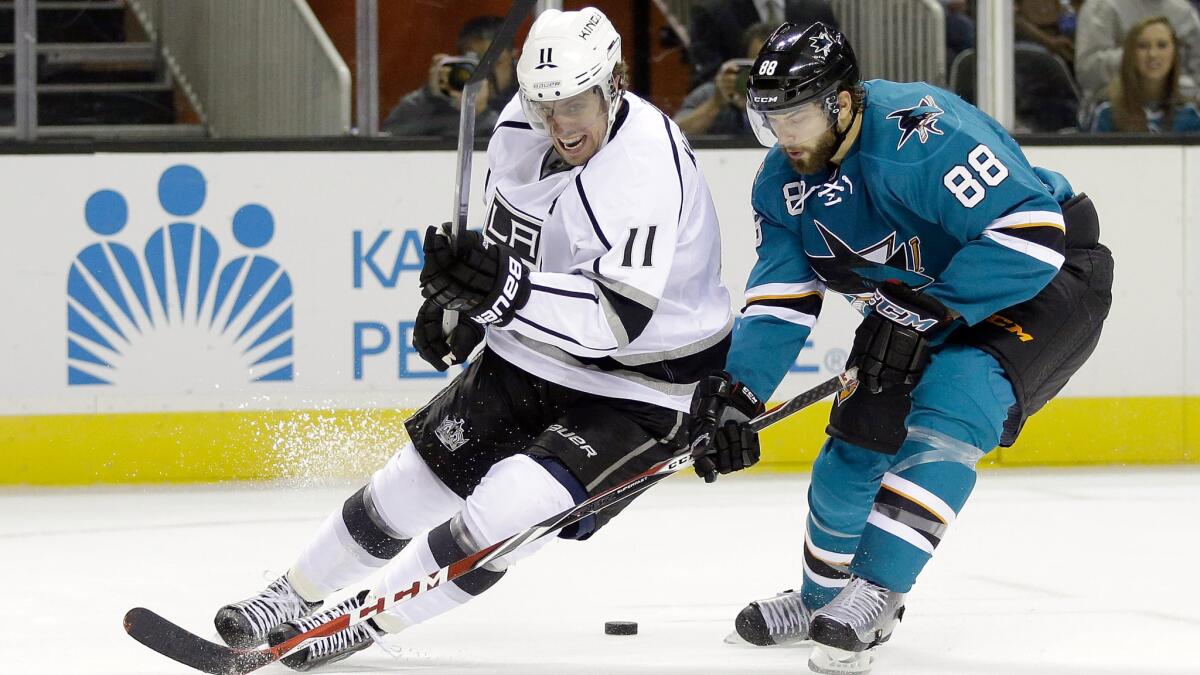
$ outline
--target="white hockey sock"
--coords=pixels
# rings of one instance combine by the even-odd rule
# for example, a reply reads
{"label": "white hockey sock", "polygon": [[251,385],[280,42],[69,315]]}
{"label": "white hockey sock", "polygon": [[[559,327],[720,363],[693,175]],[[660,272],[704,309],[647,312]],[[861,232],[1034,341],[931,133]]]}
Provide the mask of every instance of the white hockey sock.
{"label": "white hockey sock", "polygon": [[463,501],[436,477],[409,443],[373,475],[369,483],[325,519],[288,573],[288,578],[296,592],[310,602],[322,599],[339,589],[359,582],[388,563],[414,534],[448,518],[462,507]]}
{"label": "white hockey sock", "polygon": [[[466,502],[459,514],[415,539],[388,567],[376,593],[393,592],[472,552],[508,537],[573,506],[574,502],[567,489],[539,464],[526,455],[515,455],[495,464]],[[382,629],[391,633],[424,621],[465,603],[494,584],[507,566],[539,549],[555,538],[547,536],[453,582],[437,587],[399,604],[375,620]]]}

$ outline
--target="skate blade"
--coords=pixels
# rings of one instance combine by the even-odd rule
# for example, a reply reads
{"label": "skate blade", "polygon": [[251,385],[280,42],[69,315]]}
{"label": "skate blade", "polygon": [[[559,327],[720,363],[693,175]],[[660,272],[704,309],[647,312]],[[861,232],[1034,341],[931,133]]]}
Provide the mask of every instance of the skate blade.
{"label": "skate blade", "polygon": [[823,675],[861,675],[867,673],[871,670],[875,659],[874,648],[861,652],[853,652],[817,644],[812,650],[808,664],[811,671]]}
{"label": "skate blade", "polygon": [[[764,648],[764,646],[752,644],[740,636],[736,631],[732,631],[722,640],[726,644],[760,648]],[[768,647],[779,648],[796,648],[800,647],[805,648],[811,647],[814,643],[808,639],[774,645]]]}

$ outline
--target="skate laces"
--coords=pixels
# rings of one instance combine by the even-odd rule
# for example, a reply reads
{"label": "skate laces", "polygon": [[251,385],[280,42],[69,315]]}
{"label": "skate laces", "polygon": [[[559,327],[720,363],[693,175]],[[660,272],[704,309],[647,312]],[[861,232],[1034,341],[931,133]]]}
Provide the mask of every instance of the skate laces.
{"label": "skate laces", "polygon": [[[385,634],[373,627],[368,620],[351,626],[332,635],[320,638],[308,645],[309,652],[308,660],[322,659],[357,647],[365,642],[374,642],[385,652],[394,658],[399,658],[399,654],[381,639]],[[361,607],[367,595],[367,591],[362,591],[356,596],[349,598],[328,610],[291,622],[301,633],[309,631],[327,622]]]}
{"label": "skate laces", "polygon": [[835,619],[840,620],[855,628],[871,626],[882,614],[887,604],[889,591],[862,578],[853,578],[836,601],[825,608],[822,613]]}
{"label": "skate laces", "polygon": [[774,637],[807,637],[809,611],[803,603],[801,594],[793,591],[786,591],[771,598],[755,601],[767,627],[769,634]]}
{"label": "skate laces", "polygon": [[279,624],[302,616],[309,611],[309,604],[299,597],[291,587],[286,578],[281,576],[269,585],[258,596],[231,605],[240,610],[253,626],[258,634],[265,635],[270,629]]}

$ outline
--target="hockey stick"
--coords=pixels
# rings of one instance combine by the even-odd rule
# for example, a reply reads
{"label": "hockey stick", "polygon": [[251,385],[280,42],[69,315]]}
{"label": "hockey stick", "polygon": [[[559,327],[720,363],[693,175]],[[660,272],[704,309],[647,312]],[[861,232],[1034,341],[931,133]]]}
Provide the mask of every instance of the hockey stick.
{"label": "hockey stick", "polygon": [[[454,197],[449,229],[444,233],[455,242],[466,228],[474,146],[475,126],[475,104],[484,81],[493,68],[501,52],[510,46],[518,28],[537,0],[515,0],[463,89],[460,101],[460,121],[458,133],[457,164]],[[445,311],[443,317],[443,335],[450,336],[458,321],[458,311]],[[448,353],[445,358],[447,365],[452,365],[453,355]]]}
{"label": "hockey stick", "polygon": [[848,388],[857,381],[857,368],[851,368],[846,371],[766,412],[749,421],[747,425],[750,430],[757,433],[768,427],[822,399],[831,394]]}
{"label": "hockey stick", "polygon": [[[129,610],[124,618],[124,626],[129,635],[147,647],[184,665],[214,675],[244,675],[283,658],[317,639],[331,635],[386,611],[396,604],[454,580],[530,542],[552,534],[601,510],[638,494],[694,462],[689,450],[652,466],[639,474],[525,530],[448,565],[412,583],[410,587],[387,596],[368,598],[362,607],[350,614],[344,614],[277,645],[255,649],[230,648],[207,641],[147,609],[139,607]],[[751,428],[757,432],[849,385],[853,380],[853,370],[836,376],[750,421]]]}

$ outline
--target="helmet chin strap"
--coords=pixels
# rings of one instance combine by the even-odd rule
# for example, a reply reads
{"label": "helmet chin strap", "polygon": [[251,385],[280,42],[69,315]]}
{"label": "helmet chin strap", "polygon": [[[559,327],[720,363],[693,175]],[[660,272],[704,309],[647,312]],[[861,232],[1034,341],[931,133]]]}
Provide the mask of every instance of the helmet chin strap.
{"label": "helmet chin strap", "polygon": [[852,112],[852,116],[849,121],[844,130],[840,130],[835,120],[834,130],[835,136],[837,142],[837,148],[840,149],[851,128],[853,127],[859,113],[859,110],[851,102]]}
{"label": "helmet chin strap", "polygon": [[[623,92],[617,84],[613,80],[610,74],[610,86],[616,91],[609,103],[609,108],[606,112],[607,118],[607,124],[606,131],[599,144],[596,151],[597,152],[605,146],[610,139],[616,118],[624,101]],[[604,98],[608,99],[608,95]]]}

